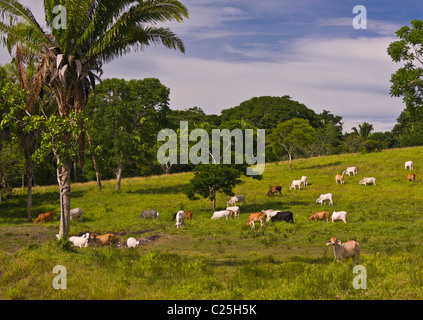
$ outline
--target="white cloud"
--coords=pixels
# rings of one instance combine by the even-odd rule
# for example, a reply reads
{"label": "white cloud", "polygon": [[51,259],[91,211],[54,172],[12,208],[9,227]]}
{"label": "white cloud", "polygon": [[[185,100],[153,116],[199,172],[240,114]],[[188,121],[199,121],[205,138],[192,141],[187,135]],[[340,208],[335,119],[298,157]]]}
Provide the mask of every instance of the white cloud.
{"label": "white cloud", "polygon": [[280,54],[278,63],[262,62],[241,63],[228,61],[208,60],[172,52],[159,48],[148,50],[138,56],[132,55],[105,66],[105,77],[119,77],[134,78],[157,77],[165,85],[171,88],[171,107],[176,110],[196,106],[203,108],[206,112],[219,114],[222,109],[232,107],[255,96],[271,95],[276,96],[290,95],[294,99],[319,112],[325,109],[344,117],[344,130],[349,131],[351,127],[365,121],[374,123],[375,131],[391,129],[403,107],[400,99],[389,97],[390,76],[397,68],[386,53],[386,49],[392,38],[330,39],[300,39],[292,45],[291,54],[287,56]]}

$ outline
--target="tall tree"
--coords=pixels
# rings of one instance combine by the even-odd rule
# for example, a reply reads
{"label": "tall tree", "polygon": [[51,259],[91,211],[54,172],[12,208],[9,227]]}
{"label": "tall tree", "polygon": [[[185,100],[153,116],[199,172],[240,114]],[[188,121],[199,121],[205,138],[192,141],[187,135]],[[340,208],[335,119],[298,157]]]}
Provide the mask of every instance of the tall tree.
{"label": "tall tree", "polygon": [[292,158],[293,154],[299,150],[299,148],[308,146],[314,141],[315,137],[315,130],[310,124],[308,120],[295,118],[279,124],[269,137],[269,140],[272,144],[274,151],[279,155],[285,152],[288,154],[289,164],[289,169],[292,170]]}
{"label": "tall tree", "polygon": [[[103,64],[134,50],[142,50],[153,44],[159,44],[184,52],[183,42],[169,29],[158,24],[170,21],[182,22],[188,15],[187,9],[177,0],[148,0],[144,1],[124,0],[43,0],[46,28],[42,28],[30,9],[24,6],[17,0],[0,0],[0,39],[7,44],[21,44],[35,55],[37,62],[37,70],[30,87],[28,106],[32,105],[47,88],[54,95],[60,117],[67,122],[80,121],[76,124],[82,127],[84,118],[76,115],[84,109],[92,89],[95,90],[96,81],[101,77]],[[72,163],[72,153],[53,148],[57,163],[57,177],[60,193],[61,216],[60,237],[69,235],[70,219],[70,194],[71,190],[70,175]],[[58,146],[66,150],[70,150],[73,133],[68,130],[62,130]],[[83,131],[77,136],[82,154],[85,135]],[[63,124],[63,121],[51,121],[51,124]],[[61,9],[60,15],[54,13]]]}
{"label": "tall tree", "polygon": [[404,63],[403,67],[399,68],[391,77],[391,87],[390,92],[391,96],[402,97],[406,106],[405,115],[410,122],[423,121],[423,20],[412,20],[410,24],[402,27],[395,33],[398,40],[391,42],[387,50],[393,61],[397,63]]}
{"label": "tall tree", "polygon": [[364,123],[358,125],[358,130],[356,127],[352,127],[352,129],[353,133],[365,139],[368,138],[373,130],[373,125],[366,122],[362,122]]}

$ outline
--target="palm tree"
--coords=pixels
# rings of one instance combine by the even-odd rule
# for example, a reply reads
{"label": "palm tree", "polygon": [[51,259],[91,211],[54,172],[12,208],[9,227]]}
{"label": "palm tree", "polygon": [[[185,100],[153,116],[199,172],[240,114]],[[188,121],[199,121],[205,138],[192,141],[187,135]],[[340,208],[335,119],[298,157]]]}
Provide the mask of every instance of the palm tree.
{"label": "palm tree", "polygon": [[355,128],[357,127],[352,127],[352,129],[353,133],[358,135],[363,138],[368,138],[371,132],[372,130],[373,132],[373,125],[366,122],[363,122],[363,124],[359,124],[359,129]]}
{"label": "palm tree", "polygon": [[[47,29],[43,29],[29,8],[24,6],[17,0],[0,0],[0,40],[10,46],[22,46],[37,58],[37,69],[30,87],[27,104],[30,109],[46,88],[53,94],[60,117],[69,122],[78,121],[78,125],[83,128],[83,121],[74,119],[82,111],[102,74],[102,65],[133,51],[143,50],[153,44],[158,44],[173,49],[185,52],[184,44],[171,30],[160,25],[168,21],[182,22],[188,15],[188,10],[177,0],[113,0],[44,0],[43,4]],[[59,143],[67,152],[53,149],[57,163],[57,177],[60,193],[61,216],[60,237],[69,235],[70,217],[70,175],[72,160],[70,153],[72,133],[63,129]],[[66,21],[65,28],[55,26],[55,10],[59,4],[66,9]],[[82,131],[78,138],[81,152],[83,150],[85,133]]]}

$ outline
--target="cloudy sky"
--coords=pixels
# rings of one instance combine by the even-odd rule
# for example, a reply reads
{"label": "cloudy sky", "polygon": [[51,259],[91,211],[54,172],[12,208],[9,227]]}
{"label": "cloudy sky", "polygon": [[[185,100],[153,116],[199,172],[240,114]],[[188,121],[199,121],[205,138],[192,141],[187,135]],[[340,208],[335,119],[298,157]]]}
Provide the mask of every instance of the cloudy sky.
{"label": "cloudy sky", "polygon": [[[172,23],[166,24],[185,42],[186,54],[158,47],[152,47],[142,52],[127,55],[104,66],[104,78],[142,79],[149,77],[156,77],[171,90],[171,109],[184,109],[196,106],[201,107],[207,114],[219,114],[222,109],[233,107],[250,98],[267,95],[274,96],[288,95],[319,113],[323,110],[328,110],[337,115],[343,116],[344,130],[349,132],[352,127],[365,121],[373,124],[376,131],[391,130],[404,106],[400,98],[394,98],[389,95],[390,75],[401,66],[391,61],[386,52],[389,43],[396,39],[394,32],[414,19],[423,19],[423,0],[373,0],[369,1],[331,0],[180,0],[189,10],[190,18],[183,23]],[[360,13],[352,13],[355,5],[364,5],[367,15],[367,29],[354,29],[352,20]],[[21,0],[39,16],[41,12],[41,0]],[[0,64],[10,60],[5,50],[0,47]]]}

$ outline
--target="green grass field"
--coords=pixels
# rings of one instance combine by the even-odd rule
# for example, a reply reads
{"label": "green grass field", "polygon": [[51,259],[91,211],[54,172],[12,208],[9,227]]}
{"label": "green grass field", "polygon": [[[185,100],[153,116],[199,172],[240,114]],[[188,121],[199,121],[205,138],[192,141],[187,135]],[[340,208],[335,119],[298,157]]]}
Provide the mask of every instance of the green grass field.
{"label": "green grass field", "polygon": [[[123,179],[121,192],[114,191],[115,181],[105,181],[102,196],[94,183],[72,184],[72,208],[81,207],[86,213],[83,222],[72,221],[71,235],[92,232],[102,233],[114,232],[121,243],[131,236],[144,240],[138,248],[95,247],[67,249],[57,244],[55,236],[58,232],[59,221],[38,225],[26,223],[26,193],[16,189],[14,198],[0,204],[0,299],[182,299],[186,300],[227,299],[273,300],[278,299],[423,299],[423,241],[423,147],[390,150],[369,154],[352,154],[295,160],[291,172],[286,162],[267,165],[263,181],[246,178],[234,193],[245,195],[247,204],[241,207],[241,217],[230,220],[210,220],[213,205],[206,199],[190,201],[180,191],[188,183],[193,174],[180,174],[143,178]],[[361,265],[367,269],[367,289],[354,289],[353,282],[355,276],[350,259],[339,262],[335,261],[331,247],[324,245],[333,236],[343,241],[354,239],[361,244]],[[241,230],[248,215],[264,209],[291,210],[294,214],[294,225],[283,222],[271,223],[264,230]],[[58,186],[34,188],[34,218],[39,212],[53,211],[60,215]],[[306,222],[312,212],[324,210],[348,212],[348,223]],[[53,267],[57,265],[63,265],[67,271],[67,290],[55,290],[52,285],[54,277]],[[186,221],[184,228],[176,229],[171,217],[180,209],[193,211],[193,221]],[[345,176],[345,185],[335,185],[335,175],[353,164],[358,167],[358,176]],[[407,182],[403,163],[413,159],[417,182]],[[334,195],[334,207],[322,206],[315,203],[320,194],[329,192]],[[309,185],[303,190],[289,190],[290,183],[303,175],[308,177]],[[155,209],[160,213],[160,219],[144,221],[138,218],[142,210]],[[282,185],[282,196],[267,197],[266,193],[271,185]],[[364,177],[377,177],[377,186],[358,185],[358,181]],[[229,197],[219,194],[217,201],[218,209],[224,209]]]}

